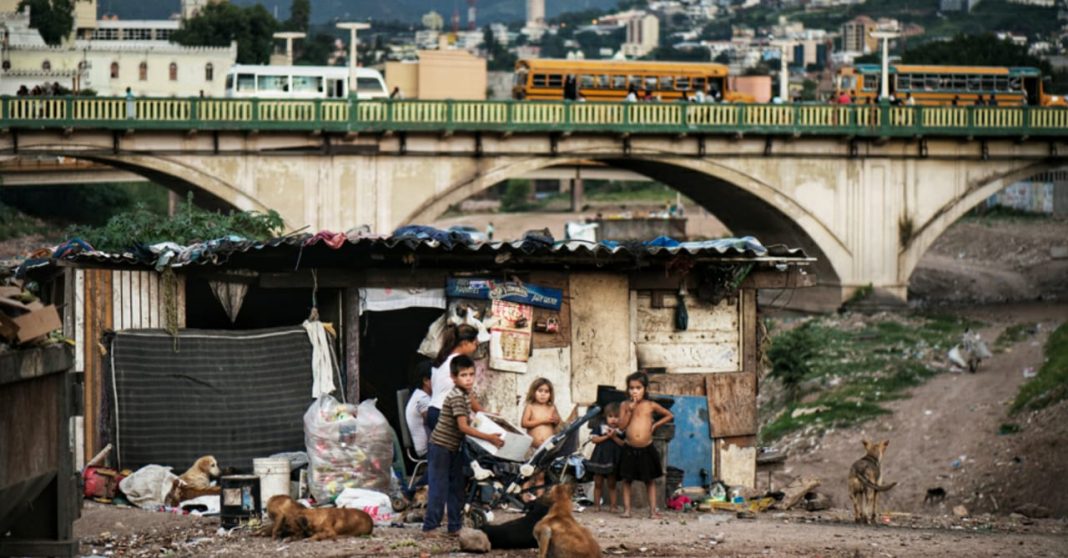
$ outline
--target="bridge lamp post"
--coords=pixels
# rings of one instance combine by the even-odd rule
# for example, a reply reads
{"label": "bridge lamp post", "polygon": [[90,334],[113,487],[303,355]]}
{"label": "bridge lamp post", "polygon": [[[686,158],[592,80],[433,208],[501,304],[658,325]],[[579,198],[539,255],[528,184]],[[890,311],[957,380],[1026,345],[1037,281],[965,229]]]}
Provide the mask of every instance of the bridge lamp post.
{"label": "bridge lamp post", "polygon": [[874,31],[870,33],[872,37],[882,41],[882,57],[880,93],[880,101],[889,101],[888,72],[889,48],[888,44],[889,40],[899,37],[899,33],[891,31]]}
{"label": "bridge lamp post", "polygon": [[277,40],[285,40],[286,44],[285,55],[286,65],[293,65],[293,41],[296,39],[302,39],[306,37],[306,34],[302,32],[278,32],[273,34],[273,38]]}
{"label": "bridge lamp post", "polygon": [[356,68],[357,64],[356,49],[357,31],[369,29],[372,26],[368,23],[352,22],[342,22],[336,24],[337,28],[349,30],[350,34],[349,51],[349,95],[356,95]]}

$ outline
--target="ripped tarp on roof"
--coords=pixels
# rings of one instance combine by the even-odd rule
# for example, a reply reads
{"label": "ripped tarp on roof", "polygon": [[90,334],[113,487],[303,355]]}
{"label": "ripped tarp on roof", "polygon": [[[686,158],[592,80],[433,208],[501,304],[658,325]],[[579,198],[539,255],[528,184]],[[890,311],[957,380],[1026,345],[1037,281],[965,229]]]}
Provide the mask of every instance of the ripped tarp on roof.
{"label": "ripped tarp on roof", "polygon": [[414,265],[416,257],[420,262],[467,262],[485,267],[556,263],[565,265],[632,268],[685,256],[697,261],[745,261],[775,263],[811,263],[803,251],[782,246],[765,246],[753,237],[729,238],[703,241],[685,242],[663,237],[642,243],[594,242],[573,240],[555,241],[543,236],[528,237],[521,240],[488,242],[473,241],[466,234],[427,227],[402,227],[389,236],[360,233],[344,233],[325,231],[315,234],[294,235],[261,241],[230,237],[184,246],[168,243],[144,246],[122,253],[100,252],[78,240],[69,241],[55,250],[53,259],[83,266],[152,267],[160,270],[167,267],[239,265],[253,269],[287,270],[316,267],[360,268],[369,266]]}

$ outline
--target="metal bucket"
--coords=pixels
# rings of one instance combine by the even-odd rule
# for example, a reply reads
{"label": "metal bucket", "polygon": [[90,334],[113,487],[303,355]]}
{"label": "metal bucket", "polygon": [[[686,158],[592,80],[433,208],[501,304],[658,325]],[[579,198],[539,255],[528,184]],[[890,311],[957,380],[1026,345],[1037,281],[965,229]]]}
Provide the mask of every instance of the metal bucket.
{"label": "metal bucket", "polygon": [[254,475],[233,475],[220,478],[221,495],[220,517],[222,526],[226,528],[232,528],[251,519],[261,517],[260,478]]}

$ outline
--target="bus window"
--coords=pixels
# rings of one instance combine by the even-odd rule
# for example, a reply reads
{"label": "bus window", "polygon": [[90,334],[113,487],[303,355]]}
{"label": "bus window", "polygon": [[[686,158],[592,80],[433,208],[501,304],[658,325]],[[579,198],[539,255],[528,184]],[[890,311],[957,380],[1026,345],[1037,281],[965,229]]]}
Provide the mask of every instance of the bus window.
{"label": "bus window", "polygon": [[657,89],[657,77],[645,77],[644,80],[644,88],[650,91]]}
{"label": "bus window", "polygon": [[993,91],[995,88],[995,83],[994,76],[988,76],[983,76],[982,87],[983,91]]}
{"label": "bus window", "polygon": [[627,89],[627,76],[621,75],[614,75],[610,78],[611,80],[610,85],[612,89],[624,90]]}
{"label": "bus window", "polygon": [[544,74],[534,74],[532,84],[533,87],[546,87],[548,82],[547,76]]}
{"label": "bus window", "polygon": [[548,87],[563,87],[564,76],[557,74],[552,74],[548,76]]}
{"label": "bus window", "polygon": [[597,76],[584,75],[580,75],[577,80],[579,85],[579,89],[589,89],[598,87],[598,83]]}
{"label": "bus window", "polygon": [[298,93],[320,93],[323,91],[322,86],[322,77],[316,76],[292,76],[293,84],[292,91]]}
{"label": "bus window", "polygon": [[342,79],[328,78],[326,81],[327,98],[345,98],[345,91],[346,79]]}
{"label": "bus window", "polygon": [[671,76],[661,76],[659,79],[659,89],[665,91],[669,91],[674,89],[674,78]]}
{"label": "bus window", "polygon": [[384,93],[385,90],[380,80],[373,77],[357,77],[357,91],[360,93]]}
{"label": "bus window", "polygon": [[693,88],[696,90],[703,90],[706,82],[706,78],[702,77],[694,77],[693,80]]}
{"label": "bus window", "polygon": [[680,77],[675,80],[675,88],[679,90],[690,90],[690,77]]}
{"label": "bus window", "polygon": [[255,81],[255,75],[251,74],[238,74],[237,79],[237,91],[246,91],[251,92],[255,91],[256,86]]}
{"label": "bus window", "polygon": [[640,91],[643,87],[643,80],[642,76],[635,76],[633,75],[628,77],[628,88],[632,87]]}
{"label": "bus window", "polygon": [[607,75],[601,75],[597,76],[598,80],[598,88],[606,89],[611,88],[611,76]]}
{"label": "bus window", "polygon": [[726,89],[726,78],[713,78],[708,78],[709,82],[709,93],[713,96],[721,96]]}
{"label": "bus window", "polygon": [[260,75],[257,80],[258,91],[265,92],[282,92],[288,90],[288,76],[268,75]]}
{"label": "bus window", "polygon": [[912,89],[913,78],[912,75],[904,74],[899,74],[896,79],[896,90],[907,91]]}

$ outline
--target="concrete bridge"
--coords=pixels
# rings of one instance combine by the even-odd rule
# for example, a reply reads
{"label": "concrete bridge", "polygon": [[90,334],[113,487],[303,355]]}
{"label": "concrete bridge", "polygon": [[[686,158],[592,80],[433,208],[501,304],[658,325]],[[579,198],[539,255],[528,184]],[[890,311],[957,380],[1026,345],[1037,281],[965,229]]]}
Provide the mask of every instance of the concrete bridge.
{"label": "concrete bridge", "polygon": [[586,103],[301,101],[241,99],[150,99],[74,98],[5,98],[0,101],[0,154],[61,155],[103,164],[145,177],[179,192],[191,191],[211,205],[249,210],[277,209],[290,226],[342,230],[364,223],[383,233],[401,224],[433,221],[449,207],[502,181],[554,167],[593,163],[644,175],[678,189],[717,216],[734,234],[751,234],[767,242],[800,246],[819,259],[820,280],[838,301],[867,284],[904,299],[910,274],[931,243],[962,214],[1010,183],[1064,164],[1068,148],[1068,109],[1028,107],[896,107],[873,105],[717,105],[674,103]]}

